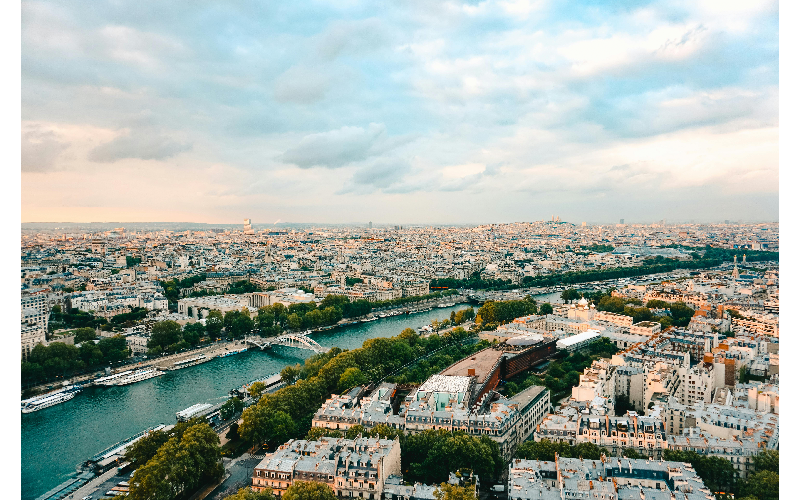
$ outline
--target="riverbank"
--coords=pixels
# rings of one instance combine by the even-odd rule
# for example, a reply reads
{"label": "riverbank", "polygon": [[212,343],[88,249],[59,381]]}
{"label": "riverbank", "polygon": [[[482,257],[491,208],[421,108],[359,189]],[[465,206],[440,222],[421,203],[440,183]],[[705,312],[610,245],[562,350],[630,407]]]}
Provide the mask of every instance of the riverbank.
{"label": "riverbank", "polygon": [[[253,350],[221,358],[189,368],[168,372],[164,375],[126,386],[104,387],[89,387],[70,401],[29,414],[23,414],[21,424],[22,500],[32,500],[62,483],[74,474],[76,466],[103,449],[154,425],[175,423],[175,413],[198,403],[217,404],[226,400],[231,389],[281,371],[285,366],[303,362],[313,352],[306,350],[277,346],[268,351]],[[396,336],[406,328],[417,329],[433,320],[449,318],[451,312],[464,308],[463,304],[445,308],[436,308],[416,314],[400,315],[311,334],[312,338],[325,347],[357,348],[370,338]],[[180,357],[189,357],[194,351],[170,356],[172,362]],[[150,361],[167,361],[167,356]]]}

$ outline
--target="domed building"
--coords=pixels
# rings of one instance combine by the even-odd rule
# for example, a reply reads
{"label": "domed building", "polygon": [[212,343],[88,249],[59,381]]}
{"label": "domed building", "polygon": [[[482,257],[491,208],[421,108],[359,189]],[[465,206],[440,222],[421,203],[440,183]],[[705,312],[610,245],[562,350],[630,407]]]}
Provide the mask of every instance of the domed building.
{"label": "domed building", "polygon": [[578,320],[582,321],[593,320],[596,312],[595,306],[592,303],[591,306],[586,298],[582,297],[576,304],[570,304],[567,316],[570,319]]}

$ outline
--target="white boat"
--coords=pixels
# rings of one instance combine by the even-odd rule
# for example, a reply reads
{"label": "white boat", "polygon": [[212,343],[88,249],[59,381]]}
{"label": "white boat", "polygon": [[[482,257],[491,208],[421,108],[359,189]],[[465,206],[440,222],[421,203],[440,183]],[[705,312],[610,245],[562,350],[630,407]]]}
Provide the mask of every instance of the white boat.
{"label": "white boat", "polygon": [[246,347],[236,350],[232,350],[218,355],[217,357],[221,358],[230,356],[241,353],[245,352],[249,349]]}
{"label": "white boat", "polygon": [[81,390],[72,386],[68,386],[63,389],[25,400],[21,401],[21,409],[22,413],[30,413],[70,400]]}
{"label": "white boat", "polygon": [[129,370],[112,375],[95,379],[94,382],[95,385],[107,386],[111,386],[116,385],[118,381],[133,373],[133,370]]}
{"label": "white boat", "polygon": [[127,385],[159,376],[164,374],[165,372],[152,368],[148,369],[137,370],[123,378],[118,380],[115,385],[120,386]]}

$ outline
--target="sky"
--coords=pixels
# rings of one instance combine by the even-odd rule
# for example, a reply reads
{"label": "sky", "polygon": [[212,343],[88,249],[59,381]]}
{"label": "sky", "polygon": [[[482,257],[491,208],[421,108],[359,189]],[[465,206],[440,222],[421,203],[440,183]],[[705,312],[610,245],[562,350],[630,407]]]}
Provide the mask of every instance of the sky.
{"label": "sky", "polygon": [[254,222],[385,223],[479,223],[548,220],[554,215],[574,223],[733,220],[778,221],[778,2],[757,0],[575,1],[523,0],[468,2],[421,0],[366,2],[351,0],[294,2],[122,1],[103,2],[23,1],[21,31],[22,161],[21,210],[22,222],[182,221],[220,223]]}

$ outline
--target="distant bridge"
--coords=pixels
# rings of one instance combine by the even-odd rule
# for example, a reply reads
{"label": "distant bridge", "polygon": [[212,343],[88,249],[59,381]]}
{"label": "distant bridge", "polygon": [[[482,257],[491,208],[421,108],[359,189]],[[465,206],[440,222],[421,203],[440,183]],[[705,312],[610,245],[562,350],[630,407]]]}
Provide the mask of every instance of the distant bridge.
{"label": "distant bridge", "polygon": [[258,347],[262,350],[272,348],[272,346],[277,345],[307,349],[319,354],[327,352],[330,349],[320,345],[308,336],[308,332],[300,334],[288,334],[277,337],[269,338],[264,338],[256,336],[249,336],[244,339],[246,343]]}

